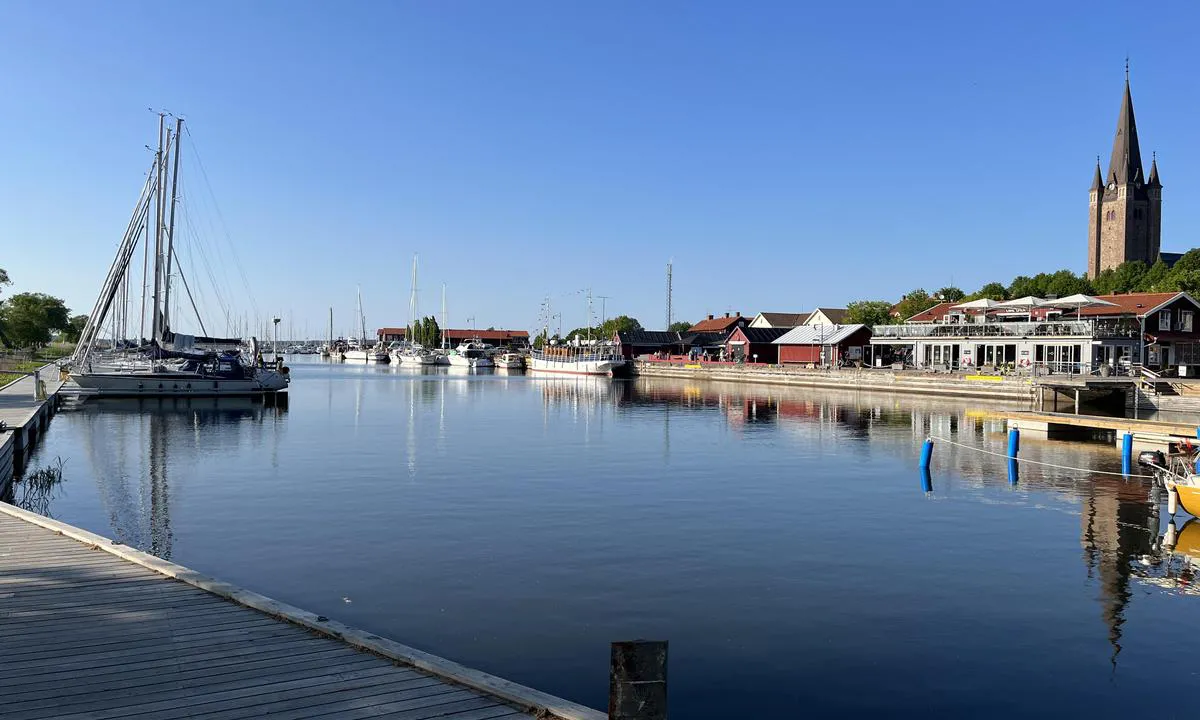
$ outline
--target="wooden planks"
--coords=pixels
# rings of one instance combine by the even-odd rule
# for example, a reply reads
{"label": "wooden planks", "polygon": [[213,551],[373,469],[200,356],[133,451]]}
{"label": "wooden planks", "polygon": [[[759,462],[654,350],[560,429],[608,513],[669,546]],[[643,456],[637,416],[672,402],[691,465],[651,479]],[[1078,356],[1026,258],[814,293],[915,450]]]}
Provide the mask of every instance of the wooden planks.
{"label": "wooden planks", "polygon": [[[331,622],[332,631],[305,626],[311,614],[205,578],[223,592],[209,592],[196,585],[203,576],[148,556],[139,563],[138,552],[69,526],[0,503],[0,712],[6,720],[152,718],[330,718],[386,717],[407,719],[483,720],[557,716],[574,720],[599,720],[604,714],[550,697],[567,712],[545,713],[548,696],[473,670],[449,677],[372,647],[367,640],[346,640],[350,634],[402,646]],[[263,613],[235,600],[242,596],[280,610]],[[173,579],[156,570],[159,563],[190,579]],[[459,667],[447,660],[435,659],[451,669]]]}

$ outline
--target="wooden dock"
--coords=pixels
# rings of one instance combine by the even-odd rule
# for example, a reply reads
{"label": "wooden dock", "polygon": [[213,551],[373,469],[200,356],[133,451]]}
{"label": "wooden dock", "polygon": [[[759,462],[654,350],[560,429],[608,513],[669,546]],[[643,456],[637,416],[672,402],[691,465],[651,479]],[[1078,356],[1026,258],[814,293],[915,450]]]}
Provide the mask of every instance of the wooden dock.
{"label": "wooden dock", "polygon": [[1165,449],[1168,445],[1185,440],[1197,445],[1198,425],[1177,422],[1141,420],[1129,418],[1061,413],[1033,412],[1014,412],[1006,414],[1008,426],[1022,431],[1049,434],[1077,429],[1113,431],[1119,444],[1124,433],[1131,433],[1137,446]]}
{"label": "wooden dock", "polygon": [[604,720],[605,714],[428,654],[216,580],[69,525],[0,503],[0,715],[7,720],[46,718],[69,720],[137,717],[154,718],[361,718],[476,720],[531,717],[570,720]]}
{"label": "wooden dock", "polygon": [[41,388],[39,392],[33,375],[26,376],[0,387],[0,421],[4,428],[0,433],[0,498],[3,498],[13,475],[15,461],[36,439],[39,434],[44,431],[52,414],[57,407],[57,394],[62,385],[57,367],[51,363],[39,369]]}

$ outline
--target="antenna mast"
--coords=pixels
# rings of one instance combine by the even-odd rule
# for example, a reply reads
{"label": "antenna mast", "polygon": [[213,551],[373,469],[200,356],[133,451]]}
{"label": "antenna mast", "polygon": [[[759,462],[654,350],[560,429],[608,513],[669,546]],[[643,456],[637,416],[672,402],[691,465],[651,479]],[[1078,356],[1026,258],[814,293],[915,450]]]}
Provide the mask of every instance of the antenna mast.
{"label": "antenna mast", "polygon": [[672,301],[673,290],[672,286],[673,258],[668,261],[666,268],[666,326],[668,330],[673,322]]}

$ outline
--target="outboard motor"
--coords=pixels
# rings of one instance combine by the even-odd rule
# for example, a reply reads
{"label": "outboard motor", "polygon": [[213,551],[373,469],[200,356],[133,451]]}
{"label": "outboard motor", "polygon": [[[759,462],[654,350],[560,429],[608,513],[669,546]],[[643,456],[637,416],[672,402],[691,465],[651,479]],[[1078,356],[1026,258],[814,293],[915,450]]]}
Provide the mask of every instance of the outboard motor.
{"label": "outboard motor", "polygon": [[1164,454],[1160,451],[1155,450],[1153,451],[1143,451],[1139,453],[1137,461],[1139,466],[1146,467],[1151,467],[1166,468],[1166,460]]}

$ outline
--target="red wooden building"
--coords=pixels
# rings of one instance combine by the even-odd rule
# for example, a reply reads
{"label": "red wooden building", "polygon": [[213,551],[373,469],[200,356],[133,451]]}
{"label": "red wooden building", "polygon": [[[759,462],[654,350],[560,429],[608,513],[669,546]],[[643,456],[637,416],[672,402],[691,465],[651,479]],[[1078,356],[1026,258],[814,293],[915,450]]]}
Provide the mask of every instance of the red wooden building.
{"label": "red wooden building", "polygon": [[734,362],[776,364],[778,360],[778,346],[773,342],[789,332],[790,328],[758,328],[741,326],[735,328],[729,335],[725,342],[726,358]]}

